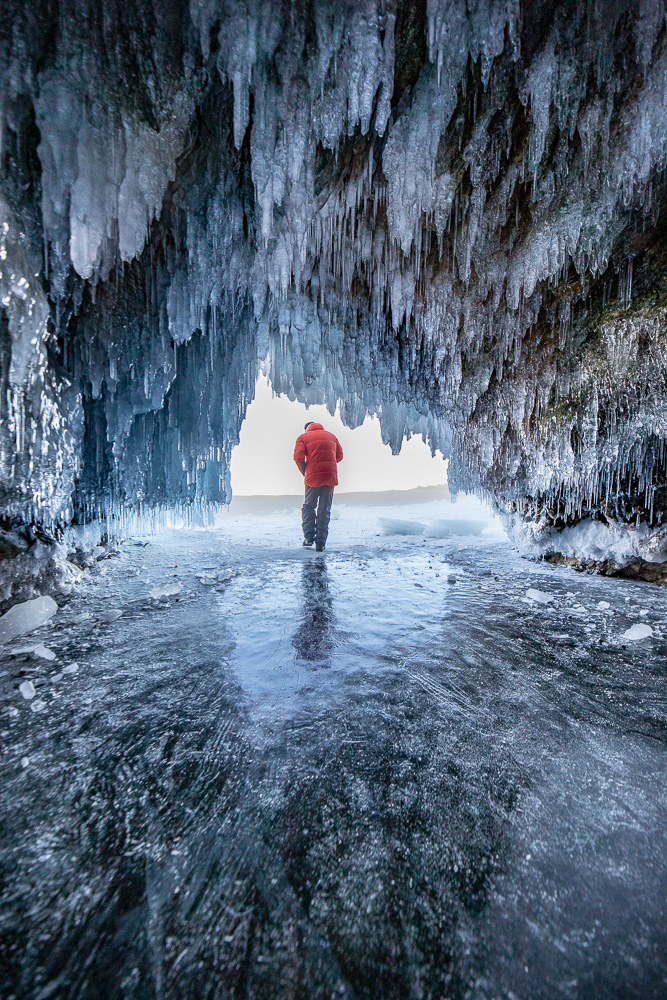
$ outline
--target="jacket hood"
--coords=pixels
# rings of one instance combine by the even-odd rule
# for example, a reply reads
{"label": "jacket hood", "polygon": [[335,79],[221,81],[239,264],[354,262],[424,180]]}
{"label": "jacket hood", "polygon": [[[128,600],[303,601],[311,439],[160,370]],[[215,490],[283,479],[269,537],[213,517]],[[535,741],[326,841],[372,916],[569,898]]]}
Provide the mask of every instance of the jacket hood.
{"label": "jacket hood", "polygon": [[324,430],[323,425],[317,422],[311,422],[306,432],[313,430]]}

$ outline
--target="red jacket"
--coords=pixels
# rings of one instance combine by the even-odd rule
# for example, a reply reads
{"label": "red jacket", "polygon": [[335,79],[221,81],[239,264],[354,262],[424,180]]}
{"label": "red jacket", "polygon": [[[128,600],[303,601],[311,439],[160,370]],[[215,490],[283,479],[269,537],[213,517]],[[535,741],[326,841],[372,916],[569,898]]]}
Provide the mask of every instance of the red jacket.
{"label": "red jacket", "polygon": [[321,424],[313,422],[304,433],[300,435],[297,439],[294,451],[294,460],[302,473],[305,467],[305,485],[315,487],[328,485],[333,486],[338,485],[337,464],[343,457],[343,452],[340,444],[334,434],[325,430]]}

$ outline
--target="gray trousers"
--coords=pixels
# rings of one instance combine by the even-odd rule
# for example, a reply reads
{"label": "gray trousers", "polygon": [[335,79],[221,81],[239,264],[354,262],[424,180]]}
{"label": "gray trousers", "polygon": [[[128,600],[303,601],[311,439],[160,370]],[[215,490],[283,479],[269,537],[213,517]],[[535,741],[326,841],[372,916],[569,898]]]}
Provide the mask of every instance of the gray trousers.
{"label": "gray trousers", "polygon": [[304,539],[309,542],[315,541],[316,546],[324,546],[327,538],[334,488],[333,486],[323,486],[317,487],[305,486],[305,501],[302,507],[302,523]]}

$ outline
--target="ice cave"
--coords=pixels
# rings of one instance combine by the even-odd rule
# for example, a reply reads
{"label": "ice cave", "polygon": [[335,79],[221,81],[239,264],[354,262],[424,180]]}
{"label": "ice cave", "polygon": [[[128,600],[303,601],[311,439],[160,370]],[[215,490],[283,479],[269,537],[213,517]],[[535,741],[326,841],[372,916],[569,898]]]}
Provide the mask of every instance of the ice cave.
{"label": "ice cave", "polygon": [[[659,1000],[667,996],[667,698],[667,4],[661,0],[3,0],[0,16],[0,996],[8,1000]],[[302,418],[270,447],[298,484],[234,497],[234,473],[257,388],[353,433],[372,424],[389,456],[427,448],[446,470],[440,484],[357,491],[342,470],[375,467],[358,435],[345,446],[326,548],[301,545],[301,475],[291,456]]]}

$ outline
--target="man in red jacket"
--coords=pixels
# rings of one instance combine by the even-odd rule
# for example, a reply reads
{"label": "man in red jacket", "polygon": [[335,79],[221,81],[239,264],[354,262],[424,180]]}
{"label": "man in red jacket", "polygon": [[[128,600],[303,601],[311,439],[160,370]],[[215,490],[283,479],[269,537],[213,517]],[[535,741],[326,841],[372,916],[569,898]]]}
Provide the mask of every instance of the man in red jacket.
{"label": "man in red jacket", "polygon": [[297,439],[294,451],[294,460],[305,479],[305,501],[302,508],[303,545],[309,547],[315,542],[316,551],[323,551],[326,543],[334,488],[338,484],[337,465],[343,458],[343,452],[340,444],[334,434],[325,430],[321,424],[309,421],[305,426],[305,431]]}

